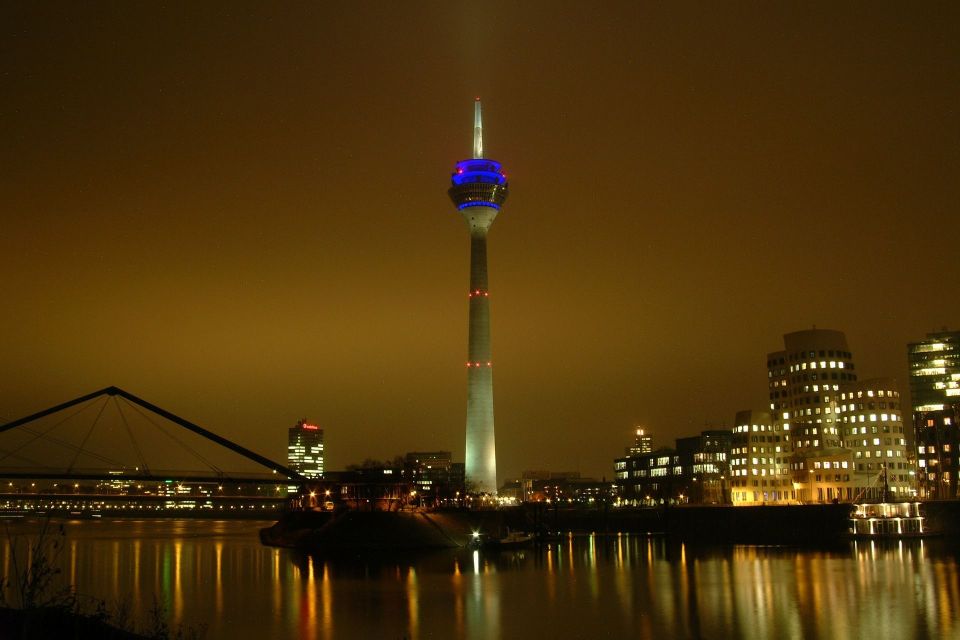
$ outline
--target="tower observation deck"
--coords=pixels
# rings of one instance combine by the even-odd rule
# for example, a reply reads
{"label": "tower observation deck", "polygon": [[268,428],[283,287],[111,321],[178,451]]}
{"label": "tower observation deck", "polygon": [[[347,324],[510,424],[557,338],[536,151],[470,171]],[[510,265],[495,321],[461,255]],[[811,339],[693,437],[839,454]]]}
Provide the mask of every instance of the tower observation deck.
{"label": "tower observation deck", "polygon": [[471,257],[469,295],[469,319],[467,371],[468,391],[466,428],[465,475],[475,491],[496,493],[497,489],[492,373],[492,358],[490,334],[490,298],[487,269],[487,234],[508,194],[507,177],[502,171],[500,162],[483,158],[481,103],[478,97],[475,104],[474,140],[473,158],[456,163],[448,193],[468,225],[471,241]]}

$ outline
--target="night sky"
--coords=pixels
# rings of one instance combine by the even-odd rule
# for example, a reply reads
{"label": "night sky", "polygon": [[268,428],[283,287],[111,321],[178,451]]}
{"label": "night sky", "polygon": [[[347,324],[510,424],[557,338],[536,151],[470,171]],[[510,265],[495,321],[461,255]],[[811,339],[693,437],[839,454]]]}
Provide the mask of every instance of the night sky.
{"label": "night sky", "polygon": [[736,410],[767,405],[765,354],[782,348],[782,333],[816,326],[845,330],[861,377],[906,375],[905,344],[935,329],[960,326],[957,202],[960,180],[960,3],[606,3],[515,2],[305,3],[277,7],[238,3],[1,3],[0,13],[0,420],[15,418],[108,385],[116,385],[276,459],[284,459],[287,429],[303,416],[326,427],[328,469],[414,450],[448,449],[464,459],[469,233],[446,194],[453,163],[471,154],[473,96],[483,96],[486,154],[503,162],[512,193],[491,232],[489,247],[499,474],[501,481],[526,469],[576,470],[607,479],[638,423],[653,431],[657,446],[716,425],[730,427]]}

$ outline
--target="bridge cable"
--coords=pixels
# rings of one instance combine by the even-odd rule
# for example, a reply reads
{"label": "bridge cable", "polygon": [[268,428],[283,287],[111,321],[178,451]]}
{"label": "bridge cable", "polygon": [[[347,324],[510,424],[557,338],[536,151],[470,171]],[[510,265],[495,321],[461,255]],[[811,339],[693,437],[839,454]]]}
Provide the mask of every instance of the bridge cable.
{"label": "bridge cable", "polygon": [[85,445],[96,426],[106,407],[109,403],[109,401],[105,401],[82,441],[72,461],[65,471],[69,474],[72,471],[74,466],[83,450]]}
{"label": "bridge cable", "polygon": [[136,411],[165,435],[170,438],[212,470],[221,478],[225,475],[223,471],[187,445],[174,435],[168,432],[159,424],[153,420],[150,416],[145,414],[138,406],[128,402]]}
{"label": "bridge cable", "polygon": [[[8,454],[3,457],[12,457],[29,463],[35,465],[40,468],[47,469],[53,469],[53,467],[49,465],[18,454],[17,453],[8,451],[5,449],[0,448],[0,453]],[[1,473],[0,477],[2,477]]]}
{"label": "bridge cable", "polygon": [[140,462],[142,468],[146,475],[150,475],[149,467],[137,442],[134,436],[131,428],[126,418],[121,405],[117,400],[116,396],[113,396],[114,402],[120,415],[135,452]]}
{"label": "bridge cable", "polygon": [[94,405],[94,402],[84,406],[82,406],[72,413],[66,416],[61,420],[52,425],[50,428],[43,432],[34,431],[26,427],[23,427],[24,431],[33,434],[35,437],[25,442],[11,451],[0,457],[0,463],[9,456],[14,454],[41,438],[45,438],[65,446],[71,447],[63,441],[59,442],[52,436],[48,436],[49,433],[70,419]]}
{"label": "bridge cable", "polygon": [[[78,446],[65,440],[46,434],[39,434],[45,441],[54,443],[72,451],[79,451]],[[111,466],[123,466],[122,462],[113,459],[95,452],[87,451],[87,455]],[[27,432],[33,434],[37,432],[23,425],[22,429]]]}

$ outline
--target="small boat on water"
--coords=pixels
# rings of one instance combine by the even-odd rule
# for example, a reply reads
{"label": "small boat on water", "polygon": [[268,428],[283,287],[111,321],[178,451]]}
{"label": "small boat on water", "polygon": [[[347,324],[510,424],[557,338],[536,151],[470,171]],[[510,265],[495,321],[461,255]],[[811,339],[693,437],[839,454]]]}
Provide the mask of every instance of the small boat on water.
{"label": "small boat on water", "polygon": [[524,532],[510,531],[504,537],[497,539],[492,539],[487,541],[487,547],[494,549],[511,549],[527,547],[533,545],[535,538],[533,534]]}
{"label": "small boat on water", "polygon": [[532,546],[537,538],[533,534],[519,531],[512,531],[508,530],[506,535],[502,537],[490,537],[484,536],[478,532],[474,532],[471,544],[472,547],[486,550],[504,550],[524,548]]}

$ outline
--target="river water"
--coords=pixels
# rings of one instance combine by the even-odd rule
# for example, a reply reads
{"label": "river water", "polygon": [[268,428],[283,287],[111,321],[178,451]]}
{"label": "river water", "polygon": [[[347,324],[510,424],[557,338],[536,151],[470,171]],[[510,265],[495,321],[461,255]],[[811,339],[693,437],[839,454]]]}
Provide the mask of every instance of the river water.
{"label": "river water", "polygon": [[[469,638],[960,638],[960,543],[940,539],[889,543],[851,542],[828,548],[758,547],[747,546],[693,547],[646,536],[577,536],[545,549],[496,553],[446,551],[398,557],[318,557],[260,546],[256,531],[270,522],[193,520],[121,520],[65,521],[64,531],[46,539],[63,542],[57,560],[63,580],[85,596],[129,605],[134,618],[145,622],[155,599],[166,606],[171,627],[206,628],[205,638]],[[6,524],[0,547],[4,576],[15,577],[14,560],[22,565],[25,541],[35,535],[40,523],[21,520]]]}

